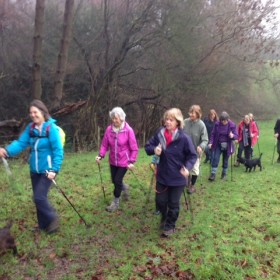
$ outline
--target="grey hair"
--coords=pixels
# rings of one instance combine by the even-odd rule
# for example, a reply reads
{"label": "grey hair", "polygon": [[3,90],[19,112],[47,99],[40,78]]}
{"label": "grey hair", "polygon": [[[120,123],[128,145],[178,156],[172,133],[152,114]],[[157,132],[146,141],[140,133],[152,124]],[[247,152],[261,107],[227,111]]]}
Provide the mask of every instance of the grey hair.
{"label": "grey hair", "polygon": [[109,115],[111,119],[117,115],[118,115],[121,121],[125,121],[126,115],[122,108],[120,107],[116,107],[112,109],[109,113]]}
{"label": "grey hair", "polygon": [[227,120],[229,120],[229,114],[227,112],[223,111],[220,116],[220,121]]}

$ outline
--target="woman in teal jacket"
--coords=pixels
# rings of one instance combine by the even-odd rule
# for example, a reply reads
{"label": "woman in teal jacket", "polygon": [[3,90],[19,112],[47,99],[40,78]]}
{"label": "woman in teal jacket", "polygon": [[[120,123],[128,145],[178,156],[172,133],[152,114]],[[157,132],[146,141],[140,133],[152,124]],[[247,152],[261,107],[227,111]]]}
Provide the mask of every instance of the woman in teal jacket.
{"label": "woman in teal jacket", "polygon": [[51,118],[47,108],[41,100],[33,100],[29,107],[29,112],[32,122],[28,125],[20,136],[19,139],[14,141],[4,149],[0,147],[0,157],[11,157],[15,156],[30,146],[30,155],[29,162],[34,201],[36,206],[39,229],[46,231],[48,233],[52,233],[56,231],[59,226],[57,214],[51,205],[49,204],[47,196],[53,179],[59,171],[63,160],[63,146],[60,135],[58,126],[55,124],[55,120]]}

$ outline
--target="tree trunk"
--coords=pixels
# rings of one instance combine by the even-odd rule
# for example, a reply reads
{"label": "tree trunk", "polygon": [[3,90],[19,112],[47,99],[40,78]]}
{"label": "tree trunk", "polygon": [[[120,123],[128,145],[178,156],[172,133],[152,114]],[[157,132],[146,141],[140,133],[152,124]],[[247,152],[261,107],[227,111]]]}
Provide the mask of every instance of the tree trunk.
{"label": "tree trunk", "polygon": [[33,82],[33,86],[32,97],[35,99],[41,99],[42,92],[41,73],[42,50],[42,40],[43,34],[44,20],[45,0],[37,0],[36,3],[35,28],[34,26],[33,48],[33,66],[32,70]]}
{"label": "tree trunk", "polygon": [[63,83],[65,75],[68,56],[68,51],[70,43],[72,27],[74,10],[74,0],[66,0],[65,5],[64,18],[63,27],[63,31],[59,54],[58,57],[56,74],[55,78],[54,93],[54,98],[52,104],[52,108],[54,109],[59,107],[60,106],[63,95]]}

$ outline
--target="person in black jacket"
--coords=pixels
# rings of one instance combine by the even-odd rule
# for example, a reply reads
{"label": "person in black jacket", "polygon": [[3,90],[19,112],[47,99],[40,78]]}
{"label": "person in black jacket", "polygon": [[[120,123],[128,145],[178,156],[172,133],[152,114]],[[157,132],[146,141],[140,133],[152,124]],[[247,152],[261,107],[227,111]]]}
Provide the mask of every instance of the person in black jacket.
{"label": "person in black jacket", "polygon": [[275,122],[274,132],[274,136],[277,140],[277,150],[278,156],[277,163],[280,163],[280,119],[277,119],[276,124]]}
{"label": "person in black jacket", "polygon": [[180,202],[180,198],[184,189],[188,183],[189,172],[193,167],[197,159],[197,156],[191,138],[183,132],[182,128],[184,123],[182,114],[180,110],[176,108],[172,108],[164,113],[164,126],[160,128],[152,138],[148,140],[145,146],[145,150],[148,155],[156,155],[160,157],[156,176],[156,204],[162,216],[161,221],[162,237],[168,237],[175,232],[175,225],[179,215]]}
{"label": "person in black jacket", "polygon": [[[207,131],[208,136],[208,140],[210,139],[213,127],[214,127],[215,121],[216,123],[219,119],[217,114],[215,110],[213,109],[212,108],[209,112],[208,117],[205,117],[203,121],[205,124]],[[204,163],[206,163],[209,161],[211,165],[211,158],[212,152],[207,145],[205,149],[205,153],[206,157]],[[209,140],[208,143],[209,145]]]}

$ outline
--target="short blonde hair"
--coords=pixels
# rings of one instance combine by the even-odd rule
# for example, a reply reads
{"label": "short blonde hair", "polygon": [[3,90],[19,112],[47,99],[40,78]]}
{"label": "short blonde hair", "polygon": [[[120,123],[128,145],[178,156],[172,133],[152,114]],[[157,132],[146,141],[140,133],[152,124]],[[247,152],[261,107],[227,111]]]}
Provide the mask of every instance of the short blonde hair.
{"label": "short blonde hair", "polygon": [[201,107],[198,105],[192,105],[189,109],[189,113],[190,113],[194,112],[199,120],[200,118],[201,120],[202,114]]}
{"label": "short blonde hair", "polygon": [[176,108],[172,108],[168,110],[164,113],[163,118],[164,121],[169,117],[176,119],[178,126],[178,128],[182,129],[184,125],[184,121],[182,113],[180,109]]}

